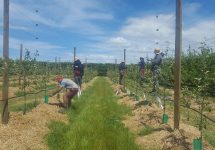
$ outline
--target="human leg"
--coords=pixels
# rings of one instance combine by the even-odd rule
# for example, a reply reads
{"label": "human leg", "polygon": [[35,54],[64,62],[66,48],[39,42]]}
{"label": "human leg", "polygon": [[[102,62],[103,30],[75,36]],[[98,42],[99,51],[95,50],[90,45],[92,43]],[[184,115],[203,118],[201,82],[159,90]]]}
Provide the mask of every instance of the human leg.
{"label": "human leg", "polygon": [[63,96],[63,100],[62,107],[67,108],[68,108],[68,98],[67,93],[69,92],[66,92]]}
{"label": "human leg", "polygon": [[154,71],[153,69],[153,90],[154,92],[158,92],[159,90],[159,80],[160,70],[159,69],[155,69]]}
{"label": "human leg", "polygon": [[80,75],[78,79],[80,89],[81,89],[82,79]]}
{"label": "human leg", "polygon": [[123,79],[124,75],[121,71],[120,73],[119,82],[120,85],[123,85]]}
{"label": "human leg", "polygon": [[140,76],[143,77],[144,75],[144,69],[140,69]]}
{"label": "human leg", "polygon": [[69,89],[68,92],[65,93],[63,98],[64,100],[64,104],[66,107],[67,108],[71,106],[71,101],[74,96],[78,93],[78,89]]}
{"label": "human leg", "polygon": [[78,76],[74,76],[74,82],[78,85],[79,85],[79,81]]}

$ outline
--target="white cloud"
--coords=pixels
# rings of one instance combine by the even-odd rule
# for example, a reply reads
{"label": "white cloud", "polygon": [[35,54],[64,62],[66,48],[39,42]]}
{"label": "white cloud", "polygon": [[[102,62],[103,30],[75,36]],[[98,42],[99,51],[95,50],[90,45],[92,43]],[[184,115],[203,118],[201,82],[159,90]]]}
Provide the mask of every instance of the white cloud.
{"label": "white cloud", "polygon": [[185,29],[184,28],[183,35],[183,39],[184,45],[187,49],[189,45],[189,44],[194,48],[198,47],[200,42],[202,42],[206,39],[214,38],[215,36],[215,20],[204,20],[196,24],[189,28]]}
{"label": "white cloud", "polygon": [[31,31],[32,33],[32,29],[29,28],[24,26],[18,26],[10,25],[9,28],[12,29],[16,30],[29,31],[27,32]]}
{"label": "white cloud", "polygon": [[[172,34],[172,30],[174,27],[174,15],[172,14],[163,14],[159,15],[159,19],[154,16],[153,15],[140,17],[136,18],[129,18],[126,22],[126,23],[122,28],[120,32],[120,34],[131,38],[137,38],[150,39],[161,38],[165,38],[170,37],[168,36]],[[156,30],[159,29],[159,31]]]}
{"label": "white cloud", "polygon": [[[146,57],[146,56],[151,57],[153,57],[153,53],[154,49],[157,45],[154,43],[159,42],[159,46],[163,49],[165,49],[167,45],[166,41],[171,41],[169,42],[174,43],[174,15],[172,14],[160,14],[158,19],[154,16],[156,15],[151,15],[139,17],[131,17],[127,19],[119,31],[115,33],[112,37],[102,39],[103,42],[99,42],[96,44],[87,45],[91,48],[88,49],[95,50],[99,50],[100,52],[101,53],[106,54],[106,57],[110,56],[114,58],[114,59],[118,59],[118,62],[123,60],[123,54],[124,54],[123,50],[126,49],[127,56],[127,63],[136,63],[139,61],[139,57],[141,56]],[[159,28],[159,32],[155,30]],[[99,60],[101,56],[95,55],[99,57]]]}
{"label": "white cloud", "polygon": [[30,8],[17,3],[10,3],[10,14],[11,18],[10,19],[13,24],[14,22],[14,24],[23,22],[24,25],[27,22],[32,22],[32,21],[34,22],[41,23],[45,25],[52,26],[57,26],[55,21],[54,21],[51,19],[43,17],[38,13],[40,12],[36,12],[35,9]]}
{"label": "white cloud", "polygon": [[4,5],[3,7],[4,2],[2,1],[1,0],[0,7],[0,20],[2,20],[3,14],[3,9]]}
{"label": "white cloud", "polygon": [[[55,0],[56,5],[58,5],[55,9],[59,10],[59,8],[64,8],[64,11],[60,11],[64,13],[66,10],[68,14],[64,14],[64,18],[68,19],[69,18],[72,24],[72,21],[88,20],[92,20],[96,19],[101,20],[112,20],[113,18],[112,14],[103,8],[104,8],[104,4],[99,3],[99,1],[98,0],[84,1],[76,0],[70,1],[72,0],[66,0],[62,2],[61,0]],[[58,10],[57,12],[59,12]],[[60,6],[62,7],[59,7]]]}
{"label": "white cloud", "polygon": [[[21,42],[23,45],[23,49],[28,49],[33,52],[35,52],[35,50],[38,50],[41,57],[42,57],[46,60],[48,59],[45,59],[50,57],[48,56],[54,57],[59,55],[60,54],[62,53],[60,52],[66,49],[64,47],[49,43],[45,42],[38,41],[34,41],[22,40],[10,37],[9,40],[9,51],[11,51],[11,54],[13,50],[18,51],[20,50],[20,46]],[[16,58],[20,57],[18,55],[16,56],[13,55],[9,57]],[[0,35],[0,39],[2,42],[3,38],[2,35]],[[3,46],[1,42],[0,45],[1,48]],[[2,49],[1,52],[2,54]]]}
{"label": "white cloud", "polygon": [[[106,21],[113,20],[113,15],[108,10],[102,9],[104,8],[101,3],[97,0],[88,1],[72,0],[54,0],[47,3],[44,2],[35,4],[35,1],[28,1],[28,4],[15,2],[11,2],[10,7],[11,19],[12,25],[16,26],[21,23],[31,23],[33,22],[51,27],[61,28],[64,29],[68,28],[71,30],[69,31],[78,32],[85,34],[102,34],[103,32],[101,28],[93,21]],[[38,9],[38,12],[34,11]]]}
{"label": "white cloud", "polygon": [[19,48],[20,43],[23,43],[25,48],[30,49],[39,49],[47,51],[52,51],[54,49],[60,49],[64,47],[60,46],[44,42],[38,41],[26,41],[25,39],[25,41],[17,39],[11,38],[10,39],[10,48],[16,49],[20,49]]}
{"label": "white cloud", "polygon": [[[75,55],[81,60],[81,62],[85,63],[87,61],[89,63],[114,63],[116,58],[114,55],[107,54],[103,53],[105,54],[92,53],[94,54],[90,53],[86,54],[85,52],[84,54],[82,53],[78,54]],[[73,60],[74,54],[71,52],[67,52],[63,54],[64,57],[60,60],[67,62],[72,62]]]}
{"label": "white cloud", "polygon": [[[101,60],[102,62],[113,59],[123,60],[123,49],[127,48],[127,63],[132,62],[134,63],[139,61],[138,57],[141,56],[146,57],[147,53],[149,57],[153,57],[153,49],[158,46],[164,51],[168,45],[172,49],[174,49],[175,35],[175,13],[165,14],[159,14],[157,19],[155,14],[145,15],[131,16],[126,19],[119,30],[116,31],[111,27],[112,32],[109,32],[99,25],[100,22],[105,23],[105,21],[114,21],[114,18],[112,10],[105,6],[106,4],[104,0],[92,0],[88,1],[78,0],[62,0],[42,1],[36,4],[34,0],[23,1],[25,0],[13,0],[11,3],[11,23],[10,27],[13,29],[31,32],[28,28],[27,24],[36,23],[50,27],[57,28],[63,31],[76,32],[88,38],[92,39],[92,43],[88,43],[81,48],[80,48],[83,53],[79,53],[81,58],[91,58],[91,61]],[[204,38],[213,38],[215,34],[215,20],[203,18],[199,19],[198,16],[202,6],[200,3],[186,3],[183,12],[186,17],[183,23],[183,44],[185,49],[190,44],[197,47],[196,42],[200,42],[204,40]],[[72,51],[67,48],[46,42],[42,42],[16,39],[10,38],[10,48],[19,49],[20,43],[24,43],[24,45],[30,49],[38,48],[44,56],[64,55],[62,59],[66,59],[70,60],[73,54],[71,53],[66,53],[66,51]],[[38,9],[38,14],[34,11]],[[1,5],[0,10],[3,10]],[[157,46],[156,42],[160,43]],[[63,50],[62,53],[58,50]]]}
{"label": "white cloud", "polygon": [[[96,47],[101,49],[104,48],[111,53],[108,54],[112,55],[115,54],[115,58],[119,59],[123,59],[123,49],[126,48],[127,50],[127,62],[134,63],[139,61],[139,56],[147,57],[145,56],[153,57],[153,52],[155,47],[159,46],[165,52],[166,46],[170,47],[169,55],[173,55],[175,47],[175,21],[174,14],[160,14],[158,18],[155,17],[155,15],[151,15],[140,17],[132,17],[127,19],[124,24],[118,32],[112,37],[107,41],[102,42],[104,43],[99,43]],[[209,39],[213,38],[213,42],[215,39],[215,20],[212,19],[208,20],[203,20],[203,19],[198,22],[192,25],[192,27],[187,27],[183,26],[182,41],[184,51],[187,50],[189,43],[192,48],[196,48],[200,46],[200,42],[205,39]],[[159,41],[158,45],[154,44]],[[159,31],[155,30],[159,27]],[[184,22],[185,25],[188,22]],[[126,45],[127,42],[130,45]]]}
{"label": "white cloud", "polygon": [[[46,53],[48,56],[53,55],[62,55],[58,50],[60,49],[66,51],[67,48],[46,42],[38,41],[31,41],[24,39],[16,39],[20,38],[16,31],[26,31],[22,33],[20,32],[23,36],[21,37],[29,37],[29,32],[40,32],[40,34],[46,34],[46,29],[48,32],[52,32],[51,30],[47,29],[47,25],[50,29],[57,28],[61,31],[73,32],[78,33],[85,36],[90,36],[94,38],[98,35],[104,35],[105,31],[99,26],[98,22],[103,21],[112,21],[114,18],[112,14],[108,8],[104,5],[107,5],[99,0],[84,1],[76,0],[64,0],[42,1],[38,3],[33,0],[27,0],[29,1],[21,0],[14,0],[10,2],[10,28],[10,32],[12,36],[16,36],[16,38],[10,38],[10,48],[17,50],[19,51],[20,43],[24,43],[24,47],[31,49],[38,49],[43,57]],[[39,24],[40,30],[34,31],[33,27],[36,23]],[[2,2],[0,5],[1,14],[3,10]],[[38,12],[34,11],[38,9]],[[0,44],[2,47],[2,42]],[[45,26],[45,29],[42,28]],[[47,41],[50,39],[46,39]]]}
{"label": "white cloud", "polygon": [[[174,42],[174,15],[172,14],[160,14],[158,18],[154,17],[157,15],[151,15],[139,17],[134,17],[128,18],[124,25],[123,25],[121,29],[117,34],[117,36],[122,37],[124,37],[130,44],[126,47],[128,54],[127,56],[131,63],[131,60],[132,62],[135,56],[135,59],[139,57],[140,55],[146,57],[146,55],[151,55],[152,58],[154,48],[158,46],[162,48],[162,49],[166,48],[167,44],[166,43],[167,41]],[[156,45],[156,42],[160,43],[158,44],[160,45]]]}
{"label": "white cloud", "polygon": [[114,44],[118,46],[128,46],[129,44],[129,42],[123,37],[113,37],[115,38],[111,38],[109,42],[111,43],[109,44]]}
{"label": "white cloud", "polygon": [[[85,58],[87,58],[88,62],[97,63],[95,62],[108,63],[114,63],[115,61],[115,57],[110,55],[104,54],[91,54],[86,57],[85,55]],[[82,56],[81,56],[82,58],[84,57]]]}

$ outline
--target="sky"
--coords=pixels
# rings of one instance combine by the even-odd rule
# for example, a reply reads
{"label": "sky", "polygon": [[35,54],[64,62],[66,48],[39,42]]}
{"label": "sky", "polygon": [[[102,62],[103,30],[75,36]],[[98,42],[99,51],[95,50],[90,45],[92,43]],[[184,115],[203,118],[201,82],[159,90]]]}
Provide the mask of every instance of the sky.
{"label": "sky", "polygon": [[[23,44],[24,50],[28,49],[33,55],[37,49],[39,52],[38,60],[45,61],[56,61],[54,60],[69,62],[73,61],[73,51],[76,46],[76,56],[83,62],[110,63],[121,62],[124,58],[124,54],[123,50],[126,49],[126,63],[137,63],[140,56],[152,58],[154,49],[158,47],[163,51],[169,48],[168,55],[174,57],[175,41],[175,10],[176,4],[175,0],[84,0],[10,0],[10,13],[9,36],[9,57],[13,59],[18,59],[20,51],[20,44]],[[191,48],[196,49],[200,46],[200,42],[205,41],[210,47],[215,48],[215,0],[183,0],[182,10],[183,24],[182,37],[183,51],[187,51],[189,44]],[[3,0],[0,2],[0,24],[1,28],[0,35],[0,55],[2,58],[3,38]]]}

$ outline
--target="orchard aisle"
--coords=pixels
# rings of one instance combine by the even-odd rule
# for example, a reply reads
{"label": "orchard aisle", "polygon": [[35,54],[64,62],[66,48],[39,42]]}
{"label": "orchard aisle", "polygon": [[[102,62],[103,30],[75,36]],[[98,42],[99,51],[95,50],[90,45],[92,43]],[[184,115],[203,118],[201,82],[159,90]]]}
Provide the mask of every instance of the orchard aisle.
{"label": "orchard aisle", "polygon": [[[9,124],[5,125],[0,124],[0,150],[23,150],[30,149],[41,150],[45,150],[49,149],[46,140],[44,140],[45,134],[46,136],[49,132],[48,124],[52,121],[60,121],[66,124],[69,122],[68,117],[66,114],[62,114],[57,112],[61,109],[59,107],[46,104],[45,104],[43,99],[38,99],[41,103],[35,108],[23,115],[23,112],[10,112]],[[87,87],[91,86],[96,79],[95,77],[94,79],[89,82],[85,84],[83,84],[83,94],[85,89],[87,89]],[[58,102],[57,100],[57,96],[50,98],[49,99],[50,102]]]}
{"label": "orchard aisle", "polygon": [[110,84],[105,78],[98,78],[91,87],[86,90],[82,95],[80,99],[76,99],[73,103],[71,109],[67,111],[69,116],[70,120],[69,124],[65,124],[61,122],[54,122],[50,125],[51,133],[47,137],[48,142],[51,149],[60,149],[81,150],[85,149],[90,150],[134,150],[139,148],[134,141],[134,136],[127,130],[122,122],[123,116],[129,112],[129,110],[127,107],[117,104],[117,97],[115,96]]}

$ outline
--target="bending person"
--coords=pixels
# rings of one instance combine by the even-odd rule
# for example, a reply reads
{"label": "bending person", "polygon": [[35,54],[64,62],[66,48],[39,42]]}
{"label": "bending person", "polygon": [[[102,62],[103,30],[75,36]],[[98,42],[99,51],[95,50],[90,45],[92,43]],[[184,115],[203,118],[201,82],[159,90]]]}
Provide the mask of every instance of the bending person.
{"label": "bending person", "polygon": [[63,89],[65,88],[67,89],[63,96],[63,102],[61,102],[60,101],[59,106],[66,108],[69,108],[71,105],[72,98],[78,93],[78,89],[79,87],[75,82],[70,79],[66,79],[59,75],[57,77],[56,75],[56,80],[58,83],[58,87],[57,91],[56,91],[53,93],[49,95],[51,97],[58,93],[59,92]]}

